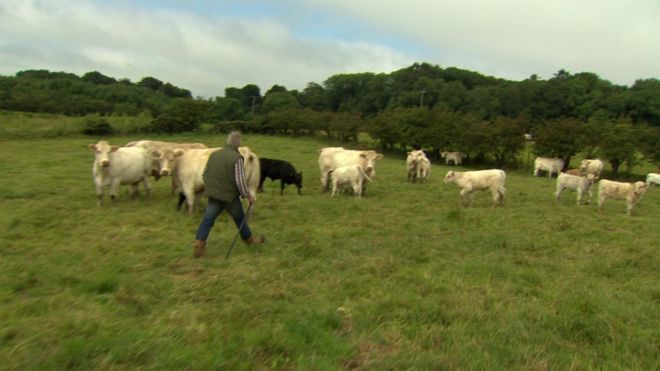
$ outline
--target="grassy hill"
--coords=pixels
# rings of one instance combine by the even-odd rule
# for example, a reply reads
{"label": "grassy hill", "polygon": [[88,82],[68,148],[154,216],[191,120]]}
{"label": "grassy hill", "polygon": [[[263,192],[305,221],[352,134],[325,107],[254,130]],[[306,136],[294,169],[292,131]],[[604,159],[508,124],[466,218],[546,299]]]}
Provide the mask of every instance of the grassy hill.
{"label": "grassy hill", "polygon": [[[601,214],[593,205],[575,207],[575,194],[566,192],[560,205],[553,200],[554,179],[531,177],[531,170],[508,171],[506,206],[492,210],[489,193],[476,194],[473,208],[461,208],[456,186],[441,183],[448,168],[434,163],[428,183],[407,184],[404,159],[388,153],[377,165],[375,178],[363,200],[321,194],[316,150],[329,144],[320,140],[246,135],[243,142],[261,157],[287,159],[304,173],[303,195],[298,197],[293,186],[279,196],[279,184],[267,182],[249,222],[253,231],[267,235],[267,243],[258,249],[237,245],[228,263],[223,258],[237,230],[223,213],[209,239],[207,258],[192,259],[192,243],[202,210],[192,217],[174,211],[176,198],[171,195],[168,177],[156,182],[151,196],[130,200],[124,188],[119,201],[97,208],[91,173],[93,154],[86,148],[89,138],[27,139],[1,142],[0,174],[0,362],[5,368],[160,369],[346,369],[475,369],[658,368],[660,281],[659,229],[660,189],[650,189],[638,205],[635,217],[625,216],[625,202],[608,200]],[[223,136],[182,135],[160,139],[223,145]],[[143,137],[110,137],[110,143],[121,144]]]}

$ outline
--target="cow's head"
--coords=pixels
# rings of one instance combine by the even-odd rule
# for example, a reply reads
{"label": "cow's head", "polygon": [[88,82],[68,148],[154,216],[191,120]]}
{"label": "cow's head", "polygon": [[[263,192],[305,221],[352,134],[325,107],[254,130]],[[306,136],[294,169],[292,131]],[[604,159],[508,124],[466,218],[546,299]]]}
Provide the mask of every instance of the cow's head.
{"label": "cow's head", "polygon": [[362,151],[360,154],[361,165],[366,174],[370,177],[373,177],[375,174],[375,161],[383,158],[383,155],[371,150],[367,151]]}
{"label": "cow's head", "polygon": [[448,171],[443,181],[445,183],[447,183],[454,182],[455,178],[455,172],[453,171]]}
{"label": "cow's head", "polygon": [[589,182],[590,185],[594,184],[596,177],[592,174],[587,174],[586,177]]}
{"label": "cow's head", "polygon": [[579,168],[582,173],[586,172],[588,165],[589,167],[590,160],[582,160]]}
{"label": "cow's head", "polygon": [[160,170],[159,174],[162,176],[168,176],[172,174],[173,170],[174,162],[176,159],[184,154],[184,149],[163,149],[161,150],[153,150],[151,153],[151,157],[158,161],[158,166]]}
{"label": "cow's head", "polygon": [[105,167],[110,166],[110,153],[117,151],[119,148],[119,146],[111,145],[105,141],[99,141],[98,143],[89,145],[90,150],[94,151],[95,156],[95,160],[100,166]]}
{"label": "cow's head", "polygon": [[641,181],[639,181],[634,184],[635,190],[636,191],[634,191],[637,196],[640,197],[646,192],[647,188],[647,184]]}
{"label": "cow's head", "polygon": [[294,178],[295,180],[294,182],[299,189],[302,188],[303,188],[303,175],[302,171],[300,172],[295,174]]}

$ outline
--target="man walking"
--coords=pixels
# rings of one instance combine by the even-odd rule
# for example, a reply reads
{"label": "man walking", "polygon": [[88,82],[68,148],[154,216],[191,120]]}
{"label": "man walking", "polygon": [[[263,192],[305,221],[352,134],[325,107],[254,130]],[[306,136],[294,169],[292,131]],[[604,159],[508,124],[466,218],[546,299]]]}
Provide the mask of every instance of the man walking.
{"label": "man walking", "polygon": [[204,195],[208,197],[208,202],[201,222],[197,230],[194,248],[194,256],[198,258],[204,255],[206,242],[211,229],[222,210],[226,209],[234,221],[244,242],[249,245],[262,244],[265,240],[264,236],[254,237],[246,221],[240,197],[247,198],[250,206],[255,203],[255,196],[249,192],[244,174],[244,160],[238,151],[240,144],[240,132],[234,131],[228,134],[226,147],[214,152],[209,156],[203,176],[205,188]]}

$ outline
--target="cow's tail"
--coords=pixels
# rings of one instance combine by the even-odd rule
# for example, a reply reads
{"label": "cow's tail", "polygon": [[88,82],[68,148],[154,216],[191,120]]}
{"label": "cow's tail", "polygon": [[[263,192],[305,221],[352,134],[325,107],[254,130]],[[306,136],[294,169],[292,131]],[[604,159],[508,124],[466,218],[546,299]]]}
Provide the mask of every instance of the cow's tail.
{"label": "cow's tail", "polygon": [[365,179],[366,179],[370,182],[372,182],[372,180],[364,171],[361,166],[358,166],[359,171]]}

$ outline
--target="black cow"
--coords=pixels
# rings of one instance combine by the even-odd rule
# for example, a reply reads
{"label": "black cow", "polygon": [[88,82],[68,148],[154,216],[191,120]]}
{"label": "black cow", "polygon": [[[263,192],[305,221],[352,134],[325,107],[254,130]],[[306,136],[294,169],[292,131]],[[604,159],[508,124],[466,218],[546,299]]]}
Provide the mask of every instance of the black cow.
{"label": "black cow", "polygon": [[283,193],[286,184],[295,184],[298,190],[298,194],[301,194],[302,182],[302,172],[297,173],[293,165],[286,161],[266,158],[259,158],[260,166],[260,180],[258,188],[258,191],[263,192],[263,184],[267,176],[273,181],[280,178],[281,184],[281,196]]}

